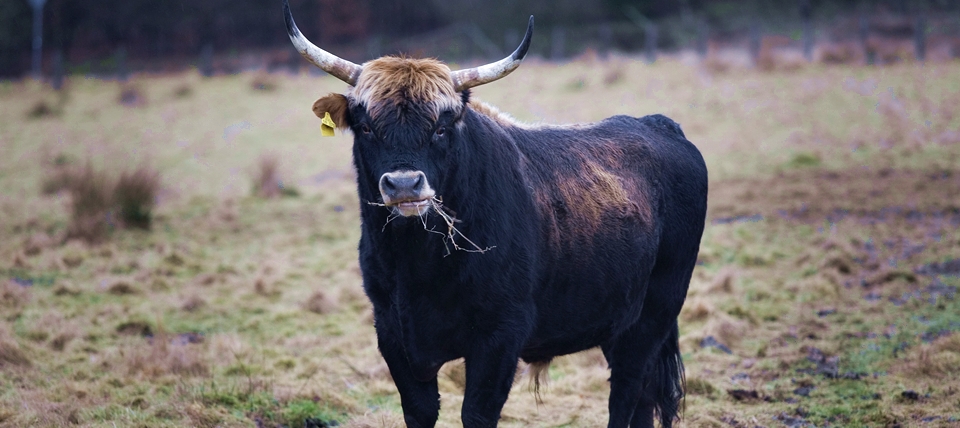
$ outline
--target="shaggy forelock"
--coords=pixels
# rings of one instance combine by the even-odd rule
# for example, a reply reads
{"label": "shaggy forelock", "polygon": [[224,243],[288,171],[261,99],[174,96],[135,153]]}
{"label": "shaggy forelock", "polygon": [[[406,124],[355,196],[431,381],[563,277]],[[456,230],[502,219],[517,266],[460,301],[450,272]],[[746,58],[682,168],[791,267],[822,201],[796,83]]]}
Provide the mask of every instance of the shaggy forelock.
{"label": "shaggy forelock", "polygon": [[437,120],[441,112],[448,110],[458,113],[462,107],[462,101],[454,88],[449,67],[436,59],[415,59],[389,56],[376,59],[365,63],[352,94],[355,102],[364,105],[369,115],[375,120],[389,111],[407,107],[411,104],[426,107],[426,112],[431,115],[430,120]]}

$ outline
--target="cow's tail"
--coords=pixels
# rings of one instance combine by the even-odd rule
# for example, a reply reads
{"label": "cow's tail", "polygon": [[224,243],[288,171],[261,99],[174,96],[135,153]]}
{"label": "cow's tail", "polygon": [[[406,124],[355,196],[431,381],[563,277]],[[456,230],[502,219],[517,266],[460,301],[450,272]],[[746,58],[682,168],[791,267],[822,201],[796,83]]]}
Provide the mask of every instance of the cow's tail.
{"label": "cow's tail", "polygon": [[684,368],[679,347],[679,330],[675,320],[673,326],[665,342],[661,348],[654,379],[658,383],[655,393],[656,412],[663,428],[671,427],[674,420],[679,419],[679,414],[682,410],[684,400],[685,382]]}
{"label": "cow's tail", "polygon": [[540,392],[541,385],[546,385],[549,379],[548,371],[551,361],[549,358],[548,360],[531,362],[528,368],[529,379],[532,391],[534,393],[535,399],[538,405],[542,403]]}

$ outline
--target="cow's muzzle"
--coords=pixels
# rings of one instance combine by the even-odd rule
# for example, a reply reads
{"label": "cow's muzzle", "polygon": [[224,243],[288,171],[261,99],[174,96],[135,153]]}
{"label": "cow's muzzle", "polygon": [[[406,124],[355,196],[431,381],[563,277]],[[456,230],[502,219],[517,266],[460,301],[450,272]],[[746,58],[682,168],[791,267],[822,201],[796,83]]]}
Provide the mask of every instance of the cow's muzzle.
{"label": "cow's muzzle", "polygon": [[419,171],[396,171],[383,174],[379,182],[379,188],[384,204],[395,209],[400,214],[404,216],[417,216],[425,214],[430,209],[431,201],[435,194],[423,172]]}

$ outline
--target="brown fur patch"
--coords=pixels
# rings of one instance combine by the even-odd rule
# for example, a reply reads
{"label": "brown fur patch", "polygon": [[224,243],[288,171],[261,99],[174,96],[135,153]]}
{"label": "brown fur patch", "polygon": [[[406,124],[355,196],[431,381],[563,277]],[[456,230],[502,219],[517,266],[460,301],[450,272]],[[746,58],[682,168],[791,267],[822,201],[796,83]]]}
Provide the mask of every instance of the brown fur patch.
{"label": "brown fur patch", "polygon": [[518,127],[525,128],[529,127],[528,125],[518,121],[510,115],[501,111],[496,107],[472,98],[468,104],[470,108],[479,113],[490,118],[500,125],[507,127]]}
{"label": "brown fur patch", "polygon": [[374,119],[380,116],[384,110],[408,102],[419,104],[427,103],[432,106],[433,120],[437,119],[442,110],[452,110],[458,113],[461,106],[461,100],[453,85],[449,67],[436,59],[417,59],[387,56],[370,61],[364,64],[353,94],[356,101],[366,106],[367,112]]}
{"label": "brown fur patch", "polygon": [[317,100],[313,105],[312,109],[316,116],[322,119],[328,111],[332,119],[338,129],[343,130],[347,128],[346,118],[348,107],[348,103],[347,99],[343,94],[332,93]]}
{"label": "brown fur patch", "polygon": [[564,180],[557,180],[557,189],[575,222],[585,232],[589,233],[600,226],[606,213],[623,217],[635,215],[648,224],[653,216],[645,190],[646,183],[638,182],[639,178],[626,179],[618,173],[618,165],[621,161],[616,154],[608,155],[606,160],[584,155],[579,170]]}

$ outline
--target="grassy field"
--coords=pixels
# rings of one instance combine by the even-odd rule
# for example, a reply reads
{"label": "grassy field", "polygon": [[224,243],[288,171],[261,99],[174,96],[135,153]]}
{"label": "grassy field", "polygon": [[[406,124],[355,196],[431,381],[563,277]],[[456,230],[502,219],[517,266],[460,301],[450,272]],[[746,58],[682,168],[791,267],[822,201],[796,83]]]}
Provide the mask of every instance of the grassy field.
{"label": "grassy field", "polygon": [[[402,427],[398,396],[376,346],[370,306],[362,292],[356,253],[359,223],[348,135],[322,139],[310,106],[317,97],[346,88],[332,77],[247,74],[204,79],[191,74],[135,78],[126,84],[74,77],[62,96],[29,81],[0,84],[0,426],[300,426],[335,422],[348,427]],[[960,412],[960,164],[960,64],[905,64],[882,68],[813,66],[779,74],[742,69],[715,73],[683,59],[665,59],[654,65],[616,58],[604,63],[587,59],[558,66],[530,60],[505,80],[475,89],[474,95],[525,121],[556,123],[593,121],[615,114],[665,114],[678,121],[704,154],[711,175],[708,223],[697,268],[680,322],[688,389],[683,427],[958,426]],[[605,425],[608,371],[599,350],[555,359],[539,405],[521,373],[502,415],[504,427],[589,427]],[[161,178],[151,231],[123,228],[113,221],[100,243],[72,239],[71,192],[54,187],[58,174],[85,168],[102,173],[106,182],[139,167],[155,168]],[[441,426],[458,426],[464,381],[463,364],[452,361],[441,370]],[[257,197],[258,177],[273,159],[278,172],[265,175],[268,187],[282,180],[285,197]]]}

